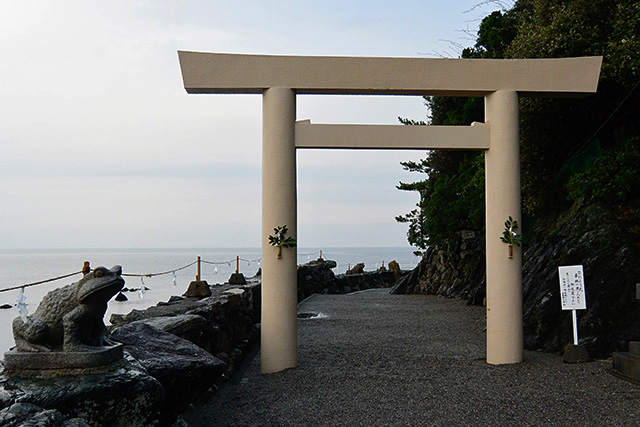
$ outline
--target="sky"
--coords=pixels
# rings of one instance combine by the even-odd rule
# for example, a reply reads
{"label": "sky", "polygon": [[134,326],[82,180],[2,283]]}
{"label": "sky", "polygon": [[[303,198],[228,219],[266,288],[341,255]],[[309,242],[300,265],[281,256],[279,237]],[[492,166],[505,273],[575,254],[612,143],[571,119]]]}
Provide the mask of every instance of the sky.
{"label": "sky", "polygon": [[[256,54],[405,57],[458,57],[460,45],[471,46],[480,19],[499,6],[477,0],[372,1],[237,1],[117,0],[113,1],[25,0],[3,2],[0,18],[0,234],[0,249],[37,248],[167,248],[260,247],[261,199],[261,95],[188,95],[183,88],[177,55],[177,50]],[[425,151],[299,150],[298,155],[298,245],[302,247],[375,247],[406,246],[406,226],[393,218],[414,208],[419,195],[395,189],[397,183],[421,178],[403,170],[399,162],[424,158]],[[313,123],[398,124],[397,116],[425,120],[428,113],[421,97],[341,96],[297,95],[297,119],[311,119]]]}

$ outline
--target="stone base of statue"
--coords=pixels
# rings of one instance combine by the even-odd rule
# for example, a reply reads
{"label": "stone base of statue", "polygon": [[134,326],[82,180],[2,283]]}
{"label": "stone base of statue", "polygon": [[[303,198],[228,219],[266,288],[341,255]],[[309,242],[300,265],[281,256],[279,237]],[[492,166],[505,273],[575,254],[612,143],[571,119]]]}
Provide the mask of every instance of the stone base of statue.
{"label": "stone base of statue", "polygon": [[32,374],[39,376],[82,374],[96,371],[113,364],[123,359],[123,344],[116,344],[111,346],[95,347],[95,350],[79,351],[23,352],[12,349],[4,354],[4,360],[5,374],[11,375],[15,374],[20,376]]}

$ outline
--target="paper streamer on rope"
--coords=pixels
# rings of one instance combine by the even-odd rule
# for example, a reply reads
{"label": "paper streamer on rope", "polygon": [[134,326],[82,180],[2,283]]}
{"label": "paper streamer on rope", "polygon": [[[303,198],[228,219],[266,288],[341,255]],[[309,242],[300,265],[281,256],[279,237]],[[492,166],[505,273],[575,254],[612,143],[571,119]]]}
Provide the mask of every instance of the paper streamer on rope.
{"label": "paper streamer on rope", "polygon": [[140,276],[141,282],[141,287],[138,294],[140,299],[142,299],[144,295],[145,284],[144,281],[143,276]]}
{"label": "paper streamer on rope", "polygon": [[175,288],[177,285],[177,280],[176,273],[174,270],[172,279],[173,285]]}
{"label": "paper streamer on rope", "polygon": [[218,273],[218,268],[216,265],[214,268],[214,274],[217,275]]}
{"label": "paper streamer on rope", "polygon": [[19,295],[17,299],[17,307],[19,311],[19,314],[23,322],[27,323],[28,317],[27,319],[28,313],[26,301],[26,297],[24,294],[24,288],[21,288],[20,291]]}

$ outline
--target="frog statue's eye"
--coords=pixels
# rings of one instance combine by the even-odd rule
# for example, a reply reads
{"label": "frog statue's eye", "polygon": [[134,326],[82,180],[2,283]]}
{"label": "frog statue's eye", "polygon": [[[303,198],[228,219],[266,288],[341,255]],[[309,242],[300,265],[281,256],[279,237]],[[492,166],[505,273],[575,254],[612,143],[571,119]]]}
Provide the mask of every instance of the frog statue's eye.
{"label": "frog statue's eye", "polygon": [[105,274],[105,269],[103,268],[97,268],[94,272],[94,277],[97,278],[103,277]]}

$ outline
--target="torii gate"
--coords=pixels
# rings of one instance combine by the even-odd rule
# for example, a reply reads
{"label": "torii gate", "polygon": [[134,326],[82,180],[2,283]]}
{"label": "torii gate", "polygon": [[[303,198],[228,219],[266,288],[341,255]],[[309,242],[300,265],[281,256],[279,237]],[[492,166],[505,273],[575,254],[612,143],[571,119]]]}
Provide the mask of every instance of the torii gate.
{"label": "torii gate", "polygon": [[[519,363],[523,360],[522,314],[522,253],[515,247],[513,257],[509,259],[506,248],[500,240],[504,222],[509,216],[521,221],[520,166],[518,109],[518,96],[585,96],[596,91],[603,57],[552,59],[520,59],[516,60],[279,56],[205,53],[179,51],[179,57],[185,90],[189,93],[263,94],[262,227],[262,290],[261,369],[265,374],[297,366],[297,253],[295,249],[284,251],[282,259],[276,258],[276,249],[269,244],[267,236],[275,226],[288,225],[290,236],[296,238],[297,231],[296,148],[416,149],[472,149],[485,151],[486,221],[487,364]],[[407,95],[480,96],[485,97],[485,122],[464,126],[316,125],[306,121],[296,123],[296,94]]]}

